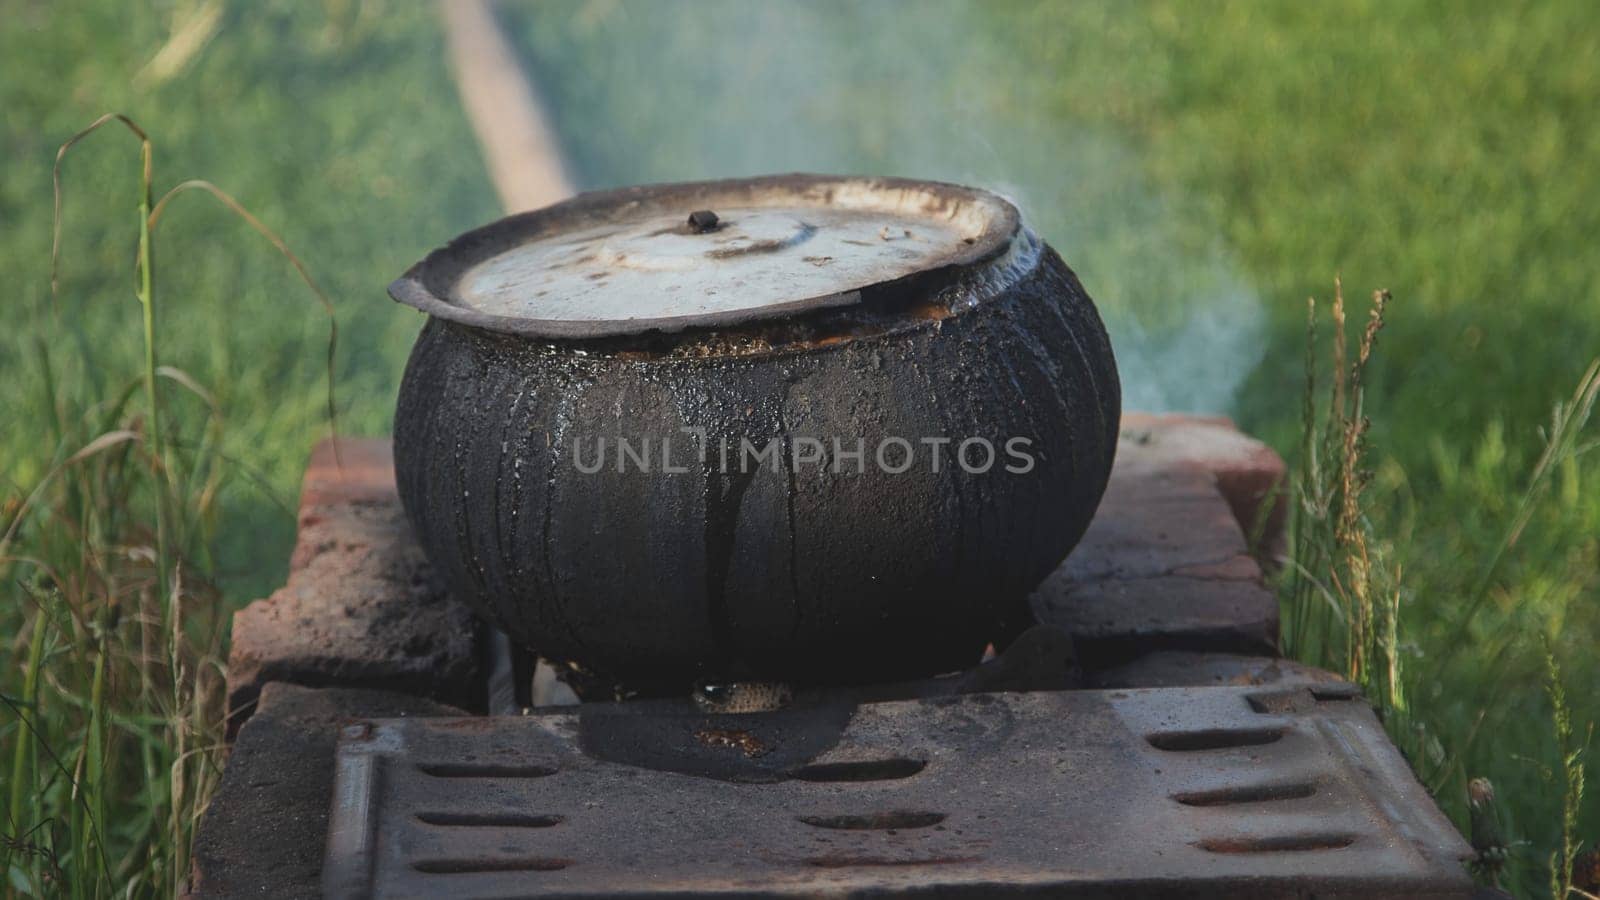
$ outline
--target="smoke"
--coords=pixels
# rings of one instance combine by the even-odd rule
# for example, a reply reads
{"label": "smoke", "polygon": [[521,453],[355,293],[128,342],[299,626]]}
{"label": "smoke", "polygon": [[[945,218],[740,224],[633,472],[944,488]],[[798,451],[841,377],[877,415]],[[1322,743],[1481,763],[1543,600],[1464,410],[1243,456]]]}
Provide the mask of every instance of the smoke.
{"label": "smoke", "polygon": [[1014,199],[1029,222],[1073,266],[1103,313],[1118,357],[1126,409],[1230,412],[1237,388],[1259,360],[1265,319],[1260,301],[1192,202],[1150,178],[1137,146],[1072,114],[1071,92],[1126,93],[1108,67],[1059,48],[1094,40],[1092,35],[1053,35],[1046,41],[1018,41],[1040,11],[953,2],[889,3],[568,2],[511,6],[507,11],[585,187],[795,171],[889,174],[954,181],[987,187]]}

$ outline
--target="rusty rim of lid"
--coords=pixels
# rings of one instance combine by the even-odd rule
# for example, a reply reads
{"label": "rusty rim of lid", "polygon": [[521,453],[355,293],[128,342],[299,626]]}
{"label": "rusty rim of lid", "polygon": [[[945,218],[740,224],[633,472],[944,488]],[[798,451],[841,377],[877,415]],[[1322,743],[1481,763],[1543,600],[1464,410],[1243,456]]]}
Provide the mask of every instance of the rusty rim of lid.
{"label": "rusty rim of lid", "polygon": [[552,339],[587,339],[725,327],[862,304],[870,289],[971,267],[1003,255],[1020,229],[1020,214],[1010,202],[991,192],[948,183],[898,178],[793,174],[702,182],[651,185],[585,193],[542,209],[510,216],[464,234],[424,258],[388,287],[392,299],[439,318],[496,332]]}

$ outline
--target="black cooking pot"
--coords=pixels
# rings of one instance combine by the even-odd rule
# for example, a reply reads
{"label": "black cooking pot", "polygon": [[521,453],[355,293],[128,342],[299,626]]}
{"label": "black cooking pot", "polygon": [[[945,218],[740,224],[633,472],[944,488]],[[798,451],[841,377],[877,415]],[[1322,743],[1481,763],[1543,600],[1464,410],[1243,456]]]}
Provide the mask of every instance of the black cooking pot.
{"label": "black cooking pot", "polygon": [[1027,624],[1026,595],[1080,539],[1104,490],[1115,449],[1121,396],[1111,348],[1089,296],[1056,253],[1021,226],[1016,208],[993,194],[957,186],[895,179],[785,176],[597,192],[481,227],[431,254],[390,287],[391,296],[430,315],[407,365],[394,427],[399,493],[426,553],[456,593],[519,642],[611,680],[668,690],[699,680],[855,681],[932,674],[973,664],[986,644]]}

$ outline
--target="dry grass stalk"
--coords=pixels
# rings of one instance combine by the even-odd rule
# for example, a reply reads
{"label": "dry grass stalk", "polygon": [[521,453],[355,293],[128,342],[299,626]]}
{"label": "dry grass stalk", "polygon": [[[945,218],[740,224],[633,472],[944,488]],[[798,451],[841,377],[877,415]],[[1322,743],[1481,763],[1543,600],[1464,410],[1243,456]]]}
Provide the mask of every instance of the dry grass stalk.
{"label": "dry grass stalk", "polygon": [[[16,727],[0,730],[0,752],[10,760],[0,844],[0,875],[6,896],[176,896],[186,891],[192,840],[201,813],[219,781],[223,748],[224,656],[229,613],[207,575],[217,502],[234,469],[220,452],[224,423],[213,394],[188,373],[160,361],[153,237],[167,204],[180,193],[199,190],[214,197],[273,245],[308,285],[332,320],[333,306],[281,238],[227,194],[208,182],[186,180],[155,201],[152,141],[131,118],[105,115],[67,141],[57,154],[50,305],[41,315],[56,316],[60,291],[62,168],[71,147],[106,125],[122,125],[139,143],[140,160],[134,294],[140,306],[143,365],[138,377],[104,397],[69,395],[53,377],[45,378],[44,408],[50,410],[58,447],[40,482],[0,506],[0,590],[13,591],[23,617],[9,648],[21,673],[18,695],[0,695]],[[334,418],[333,369],[337,332],[331,328],[328,349],[328,414]],[[35,350],[44,372],[54,373],[56,350],[41,337]],[[200,406],[175,404],[174,389],[200,399]]]}

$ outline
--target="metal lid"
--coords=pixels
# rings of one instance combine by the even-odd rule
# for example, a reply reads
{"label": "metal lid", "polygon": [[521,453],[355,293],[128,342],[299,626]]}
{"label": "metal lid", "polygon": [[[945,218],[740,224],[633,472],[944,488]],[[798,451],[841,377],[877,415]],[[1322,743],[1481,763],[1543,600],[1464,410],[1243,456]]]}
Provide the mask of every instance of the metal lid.
{"label": "metal lid", "polygon": [[585,194],[469,232],[422,261],[389,287],[394,299],[439,317],[492,330],[542,337],[589,338],[729,325],[860,303],[863,289],[934,271],[978,263],[1003,253],[1020,227],[1017,209],[995,194],[961,186],[904,179],[789,175],[710,182],[650,186]]}

